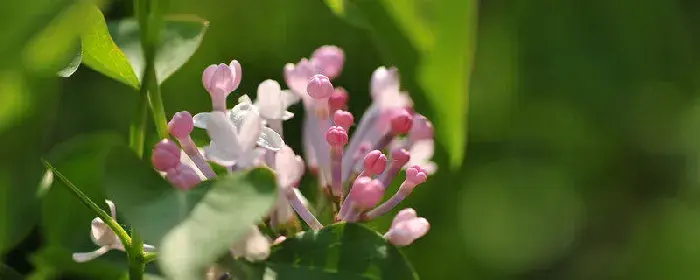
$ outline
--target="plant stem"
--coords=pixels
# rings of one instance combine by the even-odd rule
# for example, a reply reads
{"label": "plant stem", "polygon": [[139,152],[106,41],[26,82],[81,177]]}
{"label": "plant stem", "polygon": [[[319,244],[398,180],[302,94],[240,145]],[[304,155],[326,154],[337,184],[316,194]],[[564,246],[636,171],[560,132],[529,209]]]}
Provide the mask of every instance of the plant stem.
{"label": "plant stem", "polygon": [[130,127],[129,145],[132,150],[137,154],[139,158],[143,157],[145,137],[146,131],[147,117],[148,107],[148,97],[146,93],[142,90],[140,93],[141,98],[140,98],[138,106],[136,113],[133,118]]}
{"label": "plant stem", "polygon": [[95,203],[61,173],[45,160],[42,160],[44,165],[56,176],[58,177],[60,181],[64,183],[72,193],[80,199],[82,203],[95,212],[99,218],[101,218],[106,225],[115,233],[125,247],[128,248],[132,246],[132,240],[124,229],[106,212]]}
{"label": "plant stem", "polygon": [[132,228],[131,232],[132,244],[131,246],[127,248],[127,253],[129,260],[129,270],[130,280],[142,280],[145,269],[145,258],[143,250],[144,245],[143,240],[137,232]]}

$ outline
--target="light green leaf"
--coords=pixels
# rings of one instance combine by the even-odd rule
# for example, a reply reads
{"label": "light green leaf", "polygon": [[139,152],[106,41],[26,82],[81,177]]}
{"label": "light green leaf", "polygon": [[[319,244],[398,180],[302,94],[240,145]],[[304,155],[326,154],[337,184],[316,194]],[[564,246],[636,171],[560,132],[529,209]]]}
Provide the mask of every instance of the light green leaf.
{"label": "light green leaf", "polygon": [[271,255],[265,265],[270,268],[282,279],[418,279],[417,275],[403,255],[397,248],[390,244],[379,234],[359,224],[345,224],[341,223],[329,226],[317,232],[308,231],[288,239],[278,246],[273,247]]}
{"label": "light green leaf", "polygon": [[[44,74],[53,75],[58,72],[60,76],[66,77],[71,75],[77,68],[81,60],[82,51],[80,48],[80,42],[79,38],[86,25],[86,19],[84,15],[89,12],[92,5],[87,2],[79,2],[68,7],[63,11],[42,30],[35,35],[22,52],[23,63],[27,69]],[[78,58],[76,63],[76,53]]]}
{"label": "light green leaf", "polygon": [[[410,90],[424,92],[425,96],[412,96],[416,98],[424,98],[432,108],[434,121],[437,132],[437,140],[447,148],[451,167],[456,168],[460,166],[466,150],[468,98],[469,81],[471,75],[476,25],[476,1],[470,0],[436,1],[346,0],[358,9],[365,20],[387,63],[398,66],[402,75],[402,84]],[[421,109],[422,100],[418,100],[415,106]]]}
{"label": "light green leaf", "polygon": [[108,31],[104,17],[100,10],[94,6],[90,6],[87,13],[84,16],[88,19],[86,29],[82,37],[83,63],[97,71],[120,82],[124,83],[138,89],[139,87],[139,81],[128,60],[122,51],[114,42]]}
{"label": "light green leaf", "polygon": [[342,18],[348,22],[358,27],[368,27],[368,23],[364,18],[361,11],[358,9],[352,1],[342,0],[324,0],[327,6],[338,16]]}
{"label": "light green leaf", "polygon": [[62,77],[69,77],[73,75],[77,70],[82,61],[82,48],[79,44],[77,53],[69,63],[62,69],[57,72],[57,76]]}
{"label": "light green leaf", "polygon": [[204,275],[205,268],[216,260],[236,241],[243,237],[255,223],[270,211],[276,200],[276,185],[274,176],[270,169],[261,168],[235,173],[206,182],[189,191],[182,191],[171,186],[152,169],[149,164],[140,160],[128,148],[115,148],[108,157],[105,186],[110,197],[131,226],[135,228],[144,238],[147,243],[156,244],[159,251],[159,262],[164,273],[174,279],[197,279]]}
{"label": "light green leaf", "polygon": [[[208,22],[195,16],[174,16],[166,18],[163,24],[163,30],[161,30],[161,40],[156,50],[155,66],[157,79],[159,84],[163,82],[189,60],[199,46],[208,27]],[[134,19],[128,19],[109,23],[108,27],[117,45],[123,50],[133,67],[134,73],[142,73],[145,66],[140,40],[140,32],[138,22]]]}

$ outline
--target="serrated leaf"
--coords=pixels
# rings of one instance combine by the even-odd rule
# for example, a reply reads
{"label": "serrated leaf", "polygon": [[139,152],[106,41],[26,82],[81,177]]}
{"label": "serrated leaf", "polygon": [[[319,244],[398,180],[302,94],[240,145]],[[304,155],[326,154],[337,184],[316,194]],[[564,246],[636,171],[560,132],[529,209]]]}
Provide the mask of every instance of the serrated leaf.
{"label": "serrated leaf", "polygon": [[274,247],[265,265],[277,273],[279,279],[417,279],[418,277],[411,266],[400,251],[395,247],[387,242],[381,235],[359,224],[341,224],[329,225],[318,232],[309,231],[288,239],[279,245]]}
{"label": "serrated leaf", "polygon": [[127,58],[120,48],[115,44],[109,32],[102,12],[95,6],[90,6],[85,15],[87,18],[87,26],[82,36],[83,62],[89,67],[109,77],[138,89],[139,87],[139,81]]}
{"label": "serrated leaf", "polygon": [[110,154],[108,158],[105,186],[110,197],[115,203],[130,225],[142,235],[146,241],[157,245],[159,252],[159,262],[164,273],[173,279],[197,279],[202,277],[207,266],[216,261],[220,255],[226,252],[233,243],[243,237],[255,223],[270,211],[276,200],[276,181],[270,169],[262,168],[234,173],[203,183],[191,190],[185,191],[174,188],[156,173],[149,164],[139,159],[128,148],[116,148]]}
{"label": "serrated leaf", "polygon": [[[163,23],[163,30],[161,30],[161,39],[156,50],[155,66],[157,79],[159,84],[163,82],[188,61],[198,48],[208,27],[208,22],[195,16],[167,17]],[[135,73],[142,73],[145,65],[144,59],[141,47],[139,24],[135,19],[127,19],[109,23],[108,27],[117,45],[122,49],[129,60]]]}

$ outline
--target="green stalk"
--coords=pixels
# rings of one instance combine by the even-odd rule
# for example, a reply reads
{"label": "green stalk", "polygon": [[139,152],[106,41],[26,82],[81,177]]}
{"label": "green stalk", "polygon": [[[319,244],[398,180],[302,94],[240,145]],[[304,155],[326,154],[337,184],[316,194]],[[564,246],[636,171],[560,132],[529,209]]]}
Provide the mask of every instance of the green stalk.
{"label": "green stalk", "polygon": [[95,212],[99,218],[101,218],[106,225],[115,233],[125,247],[126,248],[131,247],[133,241],[132,240],[124,229],[107,213],[95,203],[76,186],[71,182],[61,173],[45,160],[42,160],[44,165],[62,182],[66,185],[71,192],[80,199],[83,204]]}
{"label": "green stalk", "polygon": [[136,113],[133,118],[130,127],[129,146],[140,158],[143,157],[144,150],[144,146],[146,130],[148,107],[148,97],[145,91],[141,89],[140,96],[141,96]]}
{"label": "green stalk", "polygon": [[145,269],[146,262],[143,250],[144,246],[143,240],[137,232],[132,228],[131,233],[132,242],[131,246],[127,248],[127,253],[129,260],[129,272],[130,280],[142,280]]}

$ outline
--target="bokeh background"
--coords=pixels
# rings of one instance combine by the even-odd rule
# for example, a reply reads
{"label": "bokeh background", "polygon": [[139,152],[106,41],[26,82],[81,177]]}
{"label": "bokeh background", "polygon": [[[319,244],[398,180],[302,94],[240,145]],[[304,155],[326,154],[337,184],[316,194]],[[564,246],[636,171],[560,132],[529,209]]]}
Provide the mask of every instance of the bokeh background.
{"label": "bokeh background", "polygon": [[[196,14],[211,22],[199,51],[161,87],[168,115],[181,110],[196,112],[209,110],[209,99],[201,84],[201,72],[207,65],[237,59],[243,64],[243,82],[238,92],[254,94],[257,84],[268,78],[282,81],[282,65],[309,56],[316,47],[329,44],[344,48],[347,60],[338,84],[350,91],[351,111],[357,116],[369,105],[369,81],[372,71],[382,65],[409,66],[401,69],[403,88],[411,93],[417,110],[430,117],[447,108],[431,107],[427,95],[469,95],[467,151],[459,167],[450,168],[446,140],[438,136],[434,160],[440,165],[438,172],[405,202],[431,221],[430,234],[403,250],[423,279],[700,279],[700,92],[700,2],[689,0],[479,0],[475,27],[464,19],[463,33],[476,28],[474,61],[468,92],[444,92],[418,86],[416,63],[420,56],[405,60],[413,51],[409,45],[393,44],[388,50],[381,40],[402,34],[379,34],[338,17],[322,0],[172,0],[170,13]],[[0,226],[4,263],[21,273],[40,279],[59,277],[66,279],[106,279],[120,275],[119,252],[82,266],[70,262],[69,252],[93,250],[88,236],[91,214],[73,197],[52,189],[43,200],[32,200],[42,173],[38,159],[62,142],[85,133],[109,142],[115,132],[124,139],[139,96],[134,90],[83,66],[69,79],[52,79],[33,75],[9,47],[0,47],[3,57],[0,79]],[[7,8],[0,22],[0,34],[11,39],[25,22],[18,17],[41,18],[42,10],[35,11],[18,3],[3,3]],[[94,188],[90,183],[99,171],[99,163],[78,157],[64,171],[79,184]],[[109,21],[132,15],[132,1],[112,1],[102,8]],[[284,124],[286,137],[291,147],[300,147],[300,116]],[[432,0],[417,0],[415,5],[429,14]],[[390,221],[388,217],[372,223],[377,230],[386,230]],[[446,1],[460,8],[465,0]],[[445,68],[446,80],[454,69]]]}

